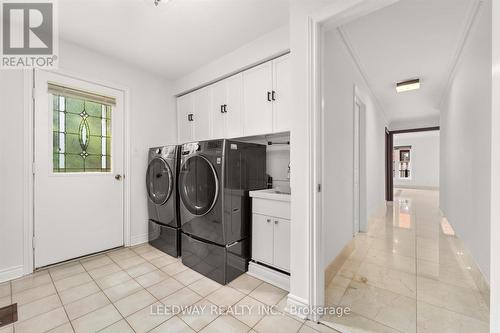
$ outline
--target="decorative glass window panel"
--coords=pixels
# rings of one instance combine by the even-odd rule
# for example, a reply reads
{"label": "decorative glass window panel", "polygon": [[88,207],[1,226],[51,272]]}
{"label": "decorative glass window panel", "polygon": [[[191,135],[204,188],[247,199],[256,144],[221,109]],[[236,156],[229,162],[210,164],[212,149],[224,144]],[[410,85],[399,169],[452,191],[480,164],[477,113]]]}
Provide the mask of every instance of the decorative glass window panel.
{"label": "decorative glass window panel", "polygon": [[60,94],[53,94],[53,172],[58,173],[85,172],[111,172],[111,122],[112,106],[83,98]]}

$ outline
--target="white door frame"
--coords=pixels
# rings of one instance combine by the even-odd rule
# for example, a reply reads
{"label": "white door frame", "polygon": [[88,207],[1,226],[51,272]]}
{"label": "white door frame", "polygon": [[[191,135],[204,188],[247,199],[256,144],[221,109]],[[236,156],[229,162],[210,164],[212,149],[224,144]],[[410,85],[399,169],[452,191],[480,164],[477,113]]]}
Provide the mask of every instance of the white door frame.
{"label": "white door frame", "polygon": [[[34,156],[34,133],[35,129],[34,116],[34,101],[36,97],[34,94],[34,76],[37,72],[33,70],[25,70],[24,77],[25,102],[24,109],[24,177],[23,192],[26,199],[24,203],[23,216],[24,248],[23,261],[23,275],[33,273],[34,269],[34,246],[33,242],[34,232]],[[130,203],[130,145],[129,132],[130,126],[129,115],[130,117],[129,89],[119,84],[112,83],[94,79],[80,74],[64,70],[46,70],[49,72],[98,85],[104,86],[122,92],[124,96],[124,174],[123,180],[124,184],[123,188],[124,194],[124,246],[130,246],[131,242]]]}
{"label": "white door frame", "polygon": [[353,187],[354,199],[353,226],[353,237],[360,232],[367,232],[366,209],[366,147],[365,136],[366,124],[366,105],[360,95],[358,87],[354,86],[354,98],[353,102],[354,122],[353,127],[354,125],[354,158],[353,162],[354,180]]}
{"label": "white door frame", "polygon": [[[309,305],[320,306],[325,304],[324,263],[326,237],[324,233],[325,207],[321,193],[321,183],[324,178],[324,155],[323,116],[324,112],[323,105],[323,93],[322,74],[323,70],[322,53],[325,30],[337,27],[345,23],[397,2],[401,0],[335,0],[333,3],[308,17],[307,51],[308,55],[307,71],[308,83],[307,95],[308,105],[307,113],[309,128],[309,147],[312,175],[308,178],[309,186],[309,198],[312,208],[309,217],[309,232],[310,238],[309,265]],[[317,313],[312,313],[309,318],[314,321],[319,321],[320,317]]]}

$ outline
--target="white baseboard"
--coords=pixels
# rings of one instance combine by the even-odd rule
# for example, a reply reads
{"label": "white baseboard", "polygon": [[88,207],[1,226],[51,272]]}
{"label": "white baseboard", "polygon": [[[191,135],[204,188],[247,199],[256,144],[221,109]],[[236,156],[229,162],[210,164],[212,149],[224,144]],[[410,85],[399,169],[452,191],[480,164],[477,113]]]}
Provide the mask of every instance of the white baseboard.
{"label": "white baseboard", "polygon": [[250,261],[249,265],[248,274],[266,282],[289,292],[290,288],[290,276],[272,269],[256,263]]}
{"label": "white baseboard", "polygon": [[23,264],[18,266],[11,267],[1,270],[0,271],[0,283],[2,282],[11,280],[23,276],[24,270]]}
{"label": "white baseboard", "polygon": [[296,316],[302,319],[309,319],[312,321],[318,322],[319,318],[311,318],[310,319],[308,315],[305,314],[310,314],[308,301],[300,297],[290,294],[288,296],[286,310],[287,308],[287,311]]}
{"label": "white baseboard", "polygon": [[132,235],[131,238],[131,242],[130,246],[133,246],[141,244],[146,243],[149,241],[149,234],[147,233],[139,235]]}

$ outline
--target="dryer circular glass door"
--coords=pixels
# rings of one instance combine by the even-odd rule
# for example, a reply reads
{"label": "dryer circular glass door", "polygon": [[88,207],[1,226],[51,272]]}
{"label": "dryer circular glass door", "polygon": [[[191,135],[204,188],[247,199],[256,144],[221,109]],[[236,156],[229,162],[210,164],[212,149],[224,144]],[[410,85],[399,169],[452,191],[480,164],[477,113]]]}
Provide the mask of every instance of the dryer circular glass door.
{"label": "dryer circular glass door", "polygon": [[194,215],[201,216],[206,214],[211,211],[217,200],[219,189],[219,181],[215,169],[208,159],[200,155],[195,155],[186,160],[181,167],[179,178],[179,193],[182,201],[188,211]]}
{"label": "dryer circular glass door", "polygon": [[173,181],[174,181],[172,172],[166,161],[160,158],[153,158],[149,164],[147,171],[147,187],[148,195],[151,201],[157,205],[161,205],[165,204],[170,197],[172,193],[173,187]]}

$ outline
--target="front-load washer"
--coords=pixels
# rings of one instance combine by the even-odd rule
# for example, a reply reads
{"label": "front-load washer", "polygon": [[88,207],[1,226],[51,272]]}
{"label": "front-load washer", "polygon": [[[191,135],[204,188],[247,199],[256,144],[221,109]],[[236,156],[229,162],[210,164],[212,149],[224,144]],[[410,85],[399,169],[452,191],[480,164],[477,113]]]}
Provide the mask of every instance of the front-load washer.
{"label": "front-load washer", "polygon": [[180,235],[181,231],[180,227],[177,182],[179,163],[179,156],[180,146],[173,145],[168,146],[149,148],[148,165],[146,176],[146,184],[148,200],[148,212],[149,216],[148,229],[149,243],[160,250],[172,256],[176,257],[180,256]]}
{"label": "front-load washer", "polygon": [[179,206],[182,231],[182,263],[219,283],[225,284],[247,271],[250,252],[250,235],[251,213],[249,190],[266,189],[266,146],[257,144],[225,140],[213,140],[183,144],[181,150],[181,162],[178,181],[179,189]]}

